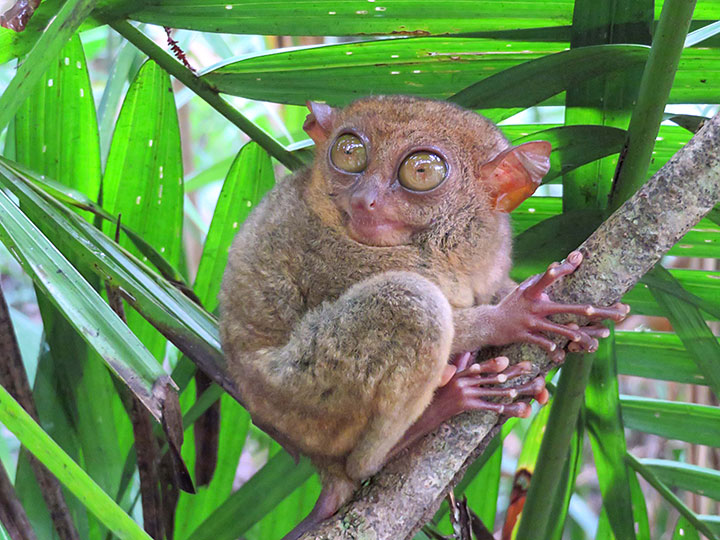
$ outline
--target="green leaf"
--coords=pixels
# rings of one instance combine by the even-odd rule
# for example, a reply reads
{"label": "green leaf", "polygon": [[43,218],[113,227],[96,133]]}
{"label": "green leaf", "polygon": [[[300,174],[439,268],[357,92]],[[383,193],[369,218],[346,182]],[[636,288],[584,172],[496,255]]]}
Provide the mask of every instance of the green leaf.
{"label": "green leaf", "polygon": [[[78,272],[4,193],[0,191],[0,238],[32,278],[35,283],[53,302],[77,331],[98,353],[108,365],[134,392],[157,419],[161,418],[160,405],[152,393],[152,384],[165,373],[134,335]],[[0,173],[6,173],[0,167]]]}
{"label": "green leaf", "polygon": [[[60,250],[66,252],[78,266],[90,270],[104,280],[108,280],[122,291],[125,298],[183,351],[191,353],[196,361],[207,364],[207,370],[211,372],[224,362],[221,351],[215,319],[172,285],[132,256],[120,246],[48,195],[35,189],[32,184],[8,169],[0,161],[0,172],[13,181],[4,183],[23,204],[36,208],[44,214],[43,231]],[[234,385],[228,378],[222,378],[221,385],[230,392],[234,392]]]}
{"label": "green leaf", "polygon": [[704,534],[710,539],[714,539],[717,537],[712,533],[710,528],[702,521],[673,493],[658,479],[652,471],[638,460],[632,455],[628,453],[626,457],[628,464],[634,469],[654,488],[659,492],[661,496],[680,512],[688,521],[696,527],[696,529]]}
{"label": "green leaf", "polygon": [[83,48],[78,36],[73,36],[44,73],[15,117],[16,160],[31,169],[56,180],[64,185],[81,192],[93,200],[97,199],[101,177],[98,133],[94,102]]}
{"label": "green leaf", "polygon": [[671,489],[680,489],[693,492],[720,501],[720,471],[701,467],[694,465],[675,461],[656,459],[641,459],[640,462],[644,465],[661,481]]}
{"label": "green leaf", "polygon": [[603,220],[603,212],[599,210],[581,210],[565,212],[547,219],[533,226],[519,234],[515,239],[513,247],[514,263],[511,273],[512,278],[519,281],[544,270],[552,262],[562,260],[591,234]]}
{"label": "green leaf", "polygon": [[[231,496],[239,461],[250,425],[250,415],[237,401],[225,393],[221,400],[221,410],[218,447],[217,466],[210,485],[198,488],[195,494],[181,492],[175,516],[175,538],[185,538],[224,502]],[[186,421],[184,416],[183,423],[186,439],[183,445],[183,460],[191,471],[195,468],[195,441],[191,423]],[[182,401],[194,399],[194,392],[184,392]],[[209,388],[203,395],[201,400],[213,392]]]}
{"label": "green leaf", "polygon": [[149,536],[78,466],[31,418],[3,387],[0,387],[0,422],[16,435],[23,445],[31,452],[101,521],[120,539],[137,539],[150,540]]}
{"label": "green leaf", "polygon": [[213,311],[217,306],[217,298],[231,243],[239,228],[250,212],[260,201],[263,196],[275,183],[271,159],[267,152],[254,142],[250,142],[241,149],[231,167],[222,188],[203,250],[194,289],[209,311]]}
{"label": "green leaf", "polygon": [[92,9],[97,0],[67,0],[63,5],[39,38],[25,60],[18,68],[15,76],[0,97],[0,131],[4,128],[14,115],[42,76],[46,69],[56,57],[66,42],[74,33]]}
{"label": "green leaf", "polygon": [[188,536],[188,540],[233,540],[243,535],[253,524],[257,522],[300,485],[309,478],[313,470],[308,460],[303,457],[297,465],[286,452],[282,451],[271,458],[268,463],[237,491],[228,497],[225,502]]}
{"label": "green leaf", "polygon": [[546,43],[510,43],[497,41],[462,38],[418,38],[358,42],[349,44],[318,46],[262,54],[234,61],[203,74],[202,78],[225,93],[256,99],[301,105],[308,99],[323,100],[333,105],[344,105],[359,97],[370,94],[413,94],[426,97],[445,98],[477,81],[479,77],[484,78],[525,61],[562,50],[558,44]]}
{"label": "green leaf", "polygon": [[[650,290],[670,321],[675,331],[693,358],[706,381],[716,396],[720,396],[720,365],[716,360],[720,355],[720,344],[705,321],[699,309],[693,305],[679,298],[685,291],[677,281],[668,271],[660,266],[656,266],[646,277],[651,277],[653,282],[661,281],[664,285],[663,290],[658,287],[651,285]],[[673,294],[666,292],[666,289],[673,289]],[[718,309],[716,316],[720,314]]]}
{"label": "green leaf", "polygon": [[[691,294],[683,296],[687,301],[700,307],[707,313],[716,313],[720,305],[720,272],[697,270],[671,269],[670,274],[677,279],[685,290]],[[647,284],[641,282],[623,297],[623,301],[631,304],[633,313],[641,314],[665,316],[664,312],[658,305],[651,293]],[[717,320],[716,316],[708,316],[708,320]]]}
{"label": "green leaf", "polygon": [[663,380],[702,385],[706,384],[703,376],[696,364],[678,337],[674,334],[659,332],[616,331],[616,352],[618,364],[618,372],[625,375],[632,375],[645,378]]}
{"label": "green leaf", "polygon": [[[349,35],[394,34],[422,35],[551,26],[571,23],[571,10],[566,3],[549,4],[536,1],[513,3],[511,8],[500,2],[476,2],[465,0],[450,3],[436,0],[409,0],[401,2],[390,1],[371,5],[363,0],[344,1],[324,0],[294,3],[290,5],[276,2],[255,2],[251,4],[241,1],[217,4],[207,0],[157,0],[152,3],[141,3],[138,8],[128,10],[130,19],[172,27],[223,33],[282,35]],[[116,2],[120,8],[123,3]]]}
{"label": "green leaf", "polygon": [[625,427],[655,434],[668,439],[676,439],[698,444],[720,447],[720,410],[716,407],[680,402],[676,402],[625,395],[621,397],[621,406],[623,419]]}
{"label": "green leaf", "polygon": [[700,540],[699,534],[690,522],[684,517],[680,516],[675,527],[673,535],[672,540]]}
{"label": "green leaf", "polygon": [[583,165],[594,161],[606,156],[620,152],[625,142],[626,132],[621,129],[597,125],[573,125],[542,130],[520,138],[513,140],[513,144],[518,145],[528,141],[543,140],[552,143],[552,152],[550,156],[551,166],[550,170],[543,179],[544,184]]}
{"label": "green leaf", "polygon": [[513,67],[474,84],[449,98],[453,102],[468,108],[531,107],[565,90],[578,82],[586,81],[603,74],[644,64],[648,55],[649,47],[640,45],[599,45],[577,48],[536,59]]}
{"label": "green leaf", "polygon": [[629,480],[630,474],[625,463],[626,443],[621,416],[614,344],[614,336],[608,339],[602,341],[596,355],[588,385],[585,392],[586,414],[586,424],[592,446],[597,475],[603,498],[603,505],[616,538],[636,539]]}
{"label": "green leaf", "polygon": [[[128,91],[115,128],[103,182],[103,203],[111,214],[122,214],[122,221],[149,243],[157,248],[172,265],[180,261],[180,242],[182,235],[182,206],[183,184],[182,159],[178,121],[169,76],[151,60],[143,65]],[[120,242],[132,252],[133,248],[126,242]],[[111,233],[115,227],[106,227]],[[136,256],[146,258],[136,251]]]}
{"label": "green leaf", "polygon": [[[183,213],[183,177],[180,135],[176,108],[169,75],[152,61],[147,61],[141,68],[128,90],[116,124],[103,179],[103,203],[110,213],[122,216],[122,221],[139,234],[145,241],[156,249],[170,265],[176,266],[180,263]],[[164,359],[166,339],[137,313],[127,313],[128,325],[160,362]],[[144,262],[148,260],[129,240],[121,237],[120,244]],[[104,229],[109,236],[114,236],[115,224],[105,224]]]}
{"label": "green leaf", "polygon": [[477,515],[489,530],[493,530],[497,511],[497,502],[500,485],[502,457],[502,448],[497,444],[497,448],[484,450],[488,455],[486,462],[483,466],[473,477],[463,492],[467,497],[469,506]]}

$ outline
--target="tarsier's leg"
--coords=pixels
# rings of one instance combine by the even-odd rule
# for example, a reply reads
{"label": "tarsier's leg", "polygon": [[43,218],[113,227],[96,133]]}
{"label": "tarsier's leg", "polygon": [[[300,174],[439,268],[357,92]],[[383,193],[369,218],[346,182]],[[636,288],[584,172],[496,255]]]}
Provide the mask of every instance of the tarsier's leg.
{"label": "tarsier's leg", "polygon": [[[354,286],[335,302],[302,323],[313,327],[313,339],[300,340],[300,329],[290,346],[299,351],[301,343],[313,343],[314,373],[319,382],[325,380],[324,371],[332,370],[336,377],[347,377],[342,386],[348,394],[344,399],[347,417],[360,416],[366,419],[362,431],[344,460],[342,470],[326,470],[323,479],[323,491],[313,511],[285,540],[295,539],[318,522],[332,515],[347,499],[359,482],[376,472],[387,460],[388,453],[427,406],[439,384],[449,356],[453,332],[452,310],[447,300],[438,287],[419,275],[402,272],[387,272]],[[319,395],[324,386],[318,382]]]}
{"label": "tarsier's leg", "polygon": [[332,516],[338,509],[349,497],[355,489],[355,484],[347,482],[338,479],[323,482],[323,488],[319,497],[310,513],[281,540],[296,540],[306,532],[313,528],[316,524]]}

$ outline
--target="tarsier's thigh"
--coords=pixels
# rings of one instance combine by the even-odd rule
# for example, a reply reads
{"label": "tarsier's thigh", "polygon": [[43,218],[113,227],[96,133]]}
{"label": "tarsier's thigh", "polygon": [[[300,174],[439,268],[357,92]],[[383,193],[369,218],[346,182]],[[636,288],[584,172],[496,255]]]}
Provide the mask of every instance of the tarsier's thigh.
{"label": "tarsier's thigh", "polygon": [[[447,300],[438,287],[419,275],[407,272],[388,272],[355,285],[335,302],[337,319],[335,328],[326,327],[337,338],[335,351],[343,355],[348,375],[353,378],[356,385],[348,385],[358,391],[354,407],[367,407],[361,433],[354,433],[353,449],[348,459],[348,475],[356,481],[375,472],[382,464],[388,452],[429,403],[449,356],[453,334],[452,312]],[[349,396],[337,396],[341,399]]]}
{"label": "tarsier's thigh", "polygon": [[[279,421],[285,425],[283,431],[303,442],[306,453],[313,455],[339,456],[350,452],[369,437],[379,429],[383,437],[393,438],[390,447],[426,406],[439,382],[442,371],[447,362],[453,333],[451,308],[439,288],[421,276],[407,272],[387,272],[354,285],[335,301],[307,314],[296,330],[292,353],[296,358],[307,352],[301,348],[312,342],[313,363],[311,368],[315,378],[312,394],[303,396],[292,414],[284,413]],[[379,417],[398,433],[383,434],[390,428],[379,428]]]}

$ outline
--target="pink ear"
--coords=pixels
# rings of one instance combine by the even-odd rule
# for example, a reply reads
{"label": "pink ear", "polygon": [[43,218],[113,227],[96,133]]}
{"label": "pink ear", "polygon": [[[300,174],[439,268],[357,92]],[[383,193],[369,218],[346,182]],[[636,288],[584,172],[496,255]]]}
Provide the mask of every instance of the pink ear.
{"label": "pink ear", "polygon": [[336,110],[329,105],[315,102],[307,101],[306,105],[310,111],[303,125],[304,130],[316,144],[326,140],[332,128],[334,117]]}
{"label": "pink ear", "polygon": [[494,206],[497,211],[509,212],[514,209],[535,191],[550,168],[549,156],[551,151],[551,143],[544,141],[532,141],[505,150],[482,167],[482,173],[485,180],[491,187]]}

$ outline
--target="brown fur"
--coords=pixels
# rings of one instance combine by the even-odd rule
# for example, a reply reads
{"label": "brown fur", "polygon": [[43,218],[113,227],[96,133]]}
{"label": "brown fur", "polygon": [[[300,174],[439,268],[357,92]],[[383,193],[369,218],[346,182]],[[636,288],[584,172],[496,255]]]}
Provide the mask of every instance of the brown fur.
{"label": "brown fur", "polygon": [[[366,98],[334,113],[326,140],[318,142],[314,165],[278,183],[246,221],[231,250],[221,292],[221,335],[230,370],[255,421],[282,434],[285,442],[314,459],[328,483],[345,481],[350,487],[380,469],[392,447],[428,405],[450,353],[479,348],[492,342],[490,329],[482,330],[482,304],[488,304],[500,289],[507,286],[510,263],[510,235],[507,215],[492,209],[491,187],[482,176],[481,166],[510,145],[494,125],[482,117],[446,103],[400,96]],[[378,183],[380,209],[407,225],[412,234],[391,237],[387,246],[366,245],[348,237],[345,194],[351,181],[328,162],[328,149],[338,135],[351,130],[367,140],[368,166],[356,179]],[[437,189],[419,195],[398,188],[396,180],[399,163],[410,150],[420,148],[439,152],[449,163],[448,177]]]}

